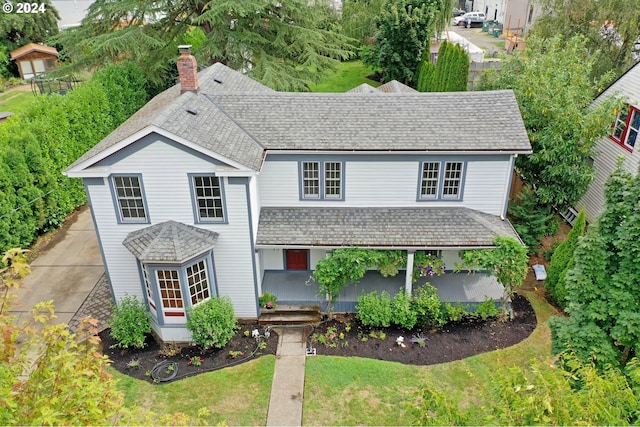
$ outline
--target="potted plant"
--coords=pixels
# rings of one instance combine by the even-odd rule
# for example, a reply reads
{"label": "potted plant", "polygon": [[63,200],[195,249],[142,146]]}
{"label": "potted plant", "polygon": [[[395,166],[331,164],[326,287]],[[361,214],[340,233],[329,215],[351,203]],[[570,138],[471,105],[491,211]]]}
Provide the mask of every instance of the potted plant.
{"label": "potted plant", "polygon": [[259,296],[259,303],[261,307],[268,309],[272,309],[276,307],[277,297],[269,292],[266,292]]}

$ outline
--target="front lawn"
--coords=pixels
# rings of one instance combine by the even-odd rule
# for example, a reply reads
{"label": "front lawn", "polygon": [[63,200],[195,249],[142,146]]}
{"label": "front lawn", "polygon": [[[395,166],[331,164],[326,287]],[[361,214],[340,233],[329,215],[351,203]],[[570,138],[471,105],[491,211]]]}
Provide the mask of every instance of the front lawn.
{"label": "front lawn", "polygon": [[[526,366],[531,359],[545,360],[550,357],[550,333],[545,321],[556,312],[543,298],[533,292],[526,292],[536,313],[538,326],[531,336],[515,346],[444,364],[422,367],[362,358],[343,358],[328,356],[307,357],[303,409],[303,425],[409,425],[415,420],[409,405],[417,401],[420,387],[427,383],[435,384],[460,402],[474,403],[469,396],[481,396],[490,376],[506,366]],[[275,361],[274,356],[270,355],[238,366],[208,373],[161,385],[153,385],[134,379],[113,371],[129,405],[148,408],[159,414],[182,412],[195,417],[200,408],[206,407],[211,413],[206,423],[214,424],[225,422],[229,425],[265,425]]]}
{"label": "front lawn", "polygon": [[326,77],[316,85],[311,85],[311,92],[323,92],[338,93],[345,92],[362,84],[366,83],[374,87],[379,87],[381,83],[366,77],[373,74],[374,70],[364,64],[360,61],[349,61],[340,63],[335,73],[330,76]]}

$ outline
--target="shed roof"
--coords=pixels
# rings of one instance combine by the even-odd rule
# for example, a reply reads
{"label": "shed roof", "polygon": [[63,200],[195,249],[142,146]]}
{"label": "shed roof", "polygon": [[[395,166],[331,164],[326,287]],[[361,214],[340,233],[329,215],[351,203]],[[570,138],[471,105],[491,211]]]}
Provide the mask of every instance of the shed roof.
{"label": "shed roof", "polygon": [[34,52],[38,52],[45,53],[57,56],[58,54],[57,50],[53,47],[46,46],[39,44],[34,43],[30,43],[21,47],[10,52],[11,60],[15,60],[20,58],[30,53]]}
{"label": "shed roof", "polygon": [[519,237],[508,220],[503,220],[493,215],[462,207],[370,208],[321,208],[317,207],[291,208],[278,208],[262,207],[260,215],[256,243],[256,247],[282,246],[287,247],[363,247],[407,249],[412,248],[418,249],[493,247],[495,236],[508,236],[520,241]]}

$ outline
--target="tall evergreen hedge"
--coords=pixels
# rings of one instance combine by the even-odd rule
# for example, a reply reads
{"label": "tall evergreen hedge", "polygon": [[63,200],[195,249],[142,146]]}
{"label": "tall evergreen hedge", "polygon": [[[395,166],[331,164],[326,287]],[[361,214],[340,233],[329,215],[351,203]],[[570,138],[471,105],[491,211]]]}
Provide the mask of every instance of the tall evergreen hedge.
{"label": "tall evergreen hedge", "polygon": [[13,116],[0,126],[0,254],[12,247],[28,247],[39,234],[58,227],[69,213],[87,200],[80,180],[67,178],[60,173],[85,152],[92,147],[147,102],[146,81],[140,68],[129,62],[109,66],[95,73],[91,81],[84,83],[65,95],[40,96],[30,108]]}
{"label": "tall evergreen hedge", "polygon": [[444,41],[439,48],[438,57],[435,66],[429,62],[429,55],[423,55],[422,59],[418,72],[418,81],[417,90],[423,92],[443,92],[466,91],[467,87],[469,70],[469,57],[465,50],[458,45]]}

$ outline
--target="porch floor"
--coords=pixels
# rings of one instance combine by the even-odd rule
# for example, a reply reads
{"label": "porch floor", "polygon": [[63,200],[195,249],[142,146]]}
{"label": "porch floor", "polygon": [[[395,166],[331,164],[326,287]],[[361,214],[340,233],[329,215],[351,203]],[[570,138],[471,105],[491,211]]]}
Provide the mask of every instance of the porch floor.
{"label": "porch floor", "polygon": [[[503,286],[497,282],[495,277],[480,273],[448,273],[441,276],[420,280],[412,285],[414,289],[429,281],[437,290],[440,300],[472,306],[484,301],[487,297],[499,302],[504,292]],[[278,297],[278,304],[318,304],[325,308],[324,299],[318,296],[318,284],[311,277],[311,271],[292,272],[288,271],[269,271],[264,273],[262,287],[263,292],[270,292]],[[342,291],[337,299],[334,310],[340,312],[347,312],[354,311],[358,296],[375,291],[379,292],[386,290],[393,297],[400,289],[404,289],[405,271],[400,271],[397,276],[384,278],[378,271],[368,271],[356,286],[349,286]]]}

